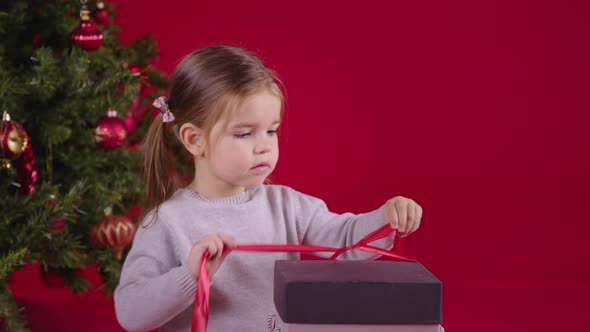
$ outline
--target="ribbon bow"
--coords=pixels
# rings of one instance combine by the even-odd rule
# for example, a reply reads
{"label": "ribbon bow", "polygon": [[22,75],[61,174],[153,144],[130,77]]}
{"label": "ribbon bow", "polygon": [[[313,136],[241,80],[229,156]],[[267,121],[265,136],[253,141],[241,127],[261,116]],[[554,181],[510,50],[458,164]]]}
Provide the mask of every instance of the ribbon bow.
{"label": "ribbon bow", "polygon": [[[264,252],[334,252],[328,260],[334,260],[339,256],[345,252],[352,249],[356,249],[381,255],[393,258],[396,260],[414,262],[414,260],[398,255],[392,253],[384,249],[368,245],[368,243],[381,239],[390,235],[396,235],[397,231],[388,225],[385,225],[369,234],[353,245],[341,248],[325,247],[321,246],[288,244],[284,245],[239,245],[231,249],[235,251]],[[203,255],[199,273],[196,293],[191,332],[206,332],[208,321],[210,286],[211,282],[207,267],[207,262],[209,257],[209,253],[207,250]]]}
{"label": "ribbon bow", "polygon": [[171,122],[175,120],[175,117],[172,112],[171,112],[164,96],[161,96],[154,100],[154,101],[152,105],[157,108],[159,108],[161,113],[162,113],[163,118],[163,122],[166,123]]}

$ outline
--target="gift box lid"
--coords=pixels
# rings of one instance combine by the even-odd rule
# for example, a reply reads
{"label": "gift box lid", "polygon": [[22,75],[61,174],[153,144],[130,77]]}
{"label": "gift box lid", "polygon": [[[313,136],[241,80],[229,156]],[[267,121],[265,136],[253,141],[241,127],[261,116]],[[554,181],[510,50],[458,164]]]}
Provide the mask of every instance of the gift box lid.
{"label": "gift box lid", "polygon": [[380,261],[276,261],[274,273],[274,300],[277,311],[282,320],[287,323],[314,324],[437,324],[442,322],[442,283],[422,265],[416,262]]}

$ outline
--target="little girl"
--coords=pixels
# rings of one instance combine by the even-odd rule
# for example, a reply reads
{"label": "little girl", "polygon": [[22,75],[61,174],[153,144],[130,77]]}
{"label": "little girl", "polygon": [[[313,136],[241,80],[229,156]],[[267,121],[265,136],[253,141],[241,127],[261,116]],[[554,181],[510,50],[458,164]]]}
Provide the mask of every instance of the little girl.
{"label": "little girl", "polygon": [[[278,144],[277,133],[284,111],[282,85],[274,73],[263,65],[260,59],[239,47],[219,45],[200,49],[186,56],[176,68],[171,84],[169,100],[158,98],[154,104],[161,109],[162,114],[155,118],[145,138],[144,145],[147,188],[146,217],[138,229],[131,249],[124,264],[119,285],[114,294],[117,318],[124,328],[131,331],[145,331],[160,327],[162,331],[190,331],[196,282],[203,253],[208,250],[210,255],[208,269],[211,276],[209,332],[234,331],[258,332],[269,331],[267,320],[276,314],[273,302],[273,267],[276,260],[297,259],[294,253],[227,253],[237,244],[307,244],[338,247],[351,245],[387,222],[403,236],[414,232],[420,225],[422,210],[413,200],[395,196],[377,210],[363,214],[336,214],[329,211],[323,201],[296,191],[286,186],[263,184],[278,162]],[[184,187],[172,157],[172,147],[166,137],[177,140],[191,156],[195,172],[191,182]],[[371,255],[353,250],[345,254],[345,259],[370,259]],[[393,238],[389,237],[372,244],[381,247],[392,247]],[[166,136],[170,129],[175,134]]]}

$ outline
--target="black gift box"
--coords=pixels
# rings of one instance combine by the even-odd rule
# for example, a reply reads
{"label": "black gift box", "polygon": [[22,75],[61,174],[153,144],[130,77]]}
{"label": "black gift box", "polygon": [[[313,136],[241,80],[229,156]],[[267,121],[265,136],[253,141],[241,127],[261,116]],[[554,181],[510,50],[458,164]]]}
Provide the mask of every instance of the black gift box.
{"label": "black gift box", "polygon": [[382,261],[311,261],[276,261],[274,273],[274,301],[278,314],[285,323],[308,324],[438,324],[442,322],[442,283],[422,265],[416,262]]}

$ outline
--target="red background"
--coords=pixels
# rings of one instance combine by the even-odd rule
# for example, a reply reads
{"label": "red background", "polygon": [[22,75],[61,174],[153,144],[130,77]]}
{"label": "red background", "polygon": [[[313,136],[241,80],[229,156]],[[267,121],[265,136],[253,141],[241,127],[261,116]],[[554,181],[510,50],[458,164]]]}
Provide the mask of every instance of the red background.
{"label": "red background", "polygon": [[[197,48],[216,43],[236,44],[252,50],[281,75],[288,91],[287,117],[281,139],[281,158],[273,181],[324,199],[333,211],[361,212],[376,208],[398,194],[416,199],[425,210],[421,229],[403,242],[404,254],[420,261],[444,283],[444,324],[448,331],[556,331],[581,330],[590,307],[590,252],[585,245],[590,220],[584,207],[590,198],[590,131],[590,69],[590,3],[586,1],[551,0],[543,1],[301,1],[149,1],[127,0],[116,2],[123,43],[130,43],[146,33],[152,33],[161,47],[157,67],[171,73],[179,58]],[[98,314],[103,324],[115,324],[109,300],[101,300],[90,313],[80,313],[70,325]],[[54,323],[39,305],[31,305],[32,324],[48,331]]]}

